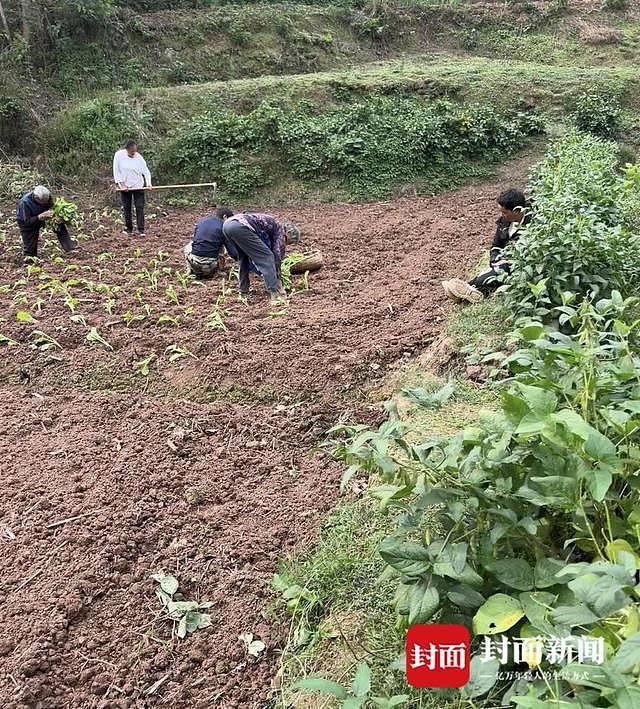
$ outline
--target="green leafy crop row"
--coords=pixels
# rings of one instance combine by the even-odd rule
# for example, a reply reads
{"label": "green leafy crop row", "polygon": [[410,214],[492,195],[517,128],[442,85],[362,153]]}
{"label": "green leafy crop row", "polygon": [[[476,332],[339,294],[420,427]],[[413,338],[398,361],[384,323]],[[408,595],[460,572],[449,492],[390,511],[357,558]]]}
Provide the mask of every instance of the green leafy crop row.
{"label": "green leafy crop row", "polygon": [[[518,319],[511,335],[511,353],[498,355],[504,374],[499,412],[480,416],[479,423],[452,436],[416,441],[415,431],[393,415],[377,431],[364,426],[335,427],[332,447],[348,467],[344,481],[362,473],[373,474],[377,485],[371,491],[395,517],[395,531],[379,545],[379,552],[397,582],[395,604],[399,629],[426,622],[459,623],[473,629],[471,681],[461,692],[466,698],[483,698],[486,706],[634,708],[640,705],[640,585],[637,580],[640,558],[640,298],[621,296],[618,286],[630,293],[639,282],[625,283],[622,269],[637,268],[638,259],[627,264],[630,251],[620,252],[621,270],[605,270],[608,281],[594,281],[591,267],[607,255],[611,239],[618,250],[635,236],[627,209],[627,181],[635,168],[628,166],[623,177],[617,176],[609,144],[573,134],[556,145],[536,172],[533,183],[536,214],[519,247],[510,301]],[[549,297],[532,313],[527,295],[542,296],[538,281],[517,274],[534,251],[550,284],[563,277],[559,298]],[[515,649],[553,638],[562,639],[566,652],[560,655],[516,654]],[[483,662],[483,649],[507,636],[509,650]],[[603,657],[579,656],[588,643],[602,643]],[[591,249],[601,254],[580,267],[574,260]],[[593,219],[592,232],[575,226],[578,216]]]}

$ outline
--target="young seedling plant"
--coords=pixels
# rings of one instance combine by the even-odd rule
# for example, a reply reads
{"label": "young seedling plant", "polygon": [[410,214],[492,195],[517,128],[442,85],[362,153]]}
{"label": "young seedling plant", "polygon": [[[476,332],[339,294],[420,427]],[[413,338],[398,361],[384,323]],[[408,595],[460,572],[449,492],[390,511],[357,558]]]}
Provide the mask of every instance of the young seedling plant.
{"label": "young seedling plant", "polygon": [[175,344],[173,344],[168,346],[165,350],[165,355],[168,355],[169,362],[172,363],[184,358],[188,357],[197,358],[191,351],[186,348],[181,347]]}
{"label": "young seedling plant", "polygon": [[160,586],[154,591],[168,617],[173,623],[172,634],[183,640],[188,634],[212,625],[211,614],[201,612],[208,609],[214,604],[210,602],[187,601],[179,591],[179,582],[174,576],[159,572],[151,576]]}
{"label": "young seedling plant", "polygon": [[92,327],[89,331],[86,336],[86,340],[91,343],[100,344],[109,350],[113,351],[113,346],[105,339],[99,334],[96,327]]}
{"label": "young seedling plant", "polygon": [[136,374],[145,377],[149,376],[151,363],[158,357],[155,353],[152,353],[143,359],[138,361],[134,364],[134,369]]}
{"label": "young seedling plant", "polygon": [[376,706],[386,709],[403,705],[409,699],[408,695],[397,695],[390,697],[371,696],[371,672],[367,662],[362,662],[358,667],[351,686],[346,688],[336,682],[319,677],[308,677],[295,683],[292,689],[300,689],[329,695],[339,700],[341,709],[359,709],[371,702]]}

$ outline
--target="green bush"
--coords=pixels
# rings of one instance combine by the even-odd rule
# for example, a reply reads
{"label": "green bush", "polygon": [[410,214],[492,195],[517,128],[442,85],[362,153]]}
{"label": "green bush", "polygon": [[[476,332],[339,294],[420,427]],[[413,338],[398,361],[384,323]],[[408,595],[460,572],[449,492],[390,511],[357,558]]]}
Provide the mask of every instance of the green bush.
{"label": "green bush", "polygon": [[[77,174],[78,170],[88,169],[98,161],[109,163],[115,150],[130,136],[136,137],[137,125],[132,119],[130,107],[113,103],[109,98],[97,98],[81,104],[73,110],[60,112],[49,126],[43,136],[44,148],[52,167],[64,174]],[[86,156],[92,156],[89,161]]]}
{"label": "green bush", "polygon": [[520,238],[511,248],[514,266],[505,296],[509,306],[517,311],[546,315],[555,307],[565,305],[568,297],[580,299],[608,296],[614,289],[628,296],[637,291],[637,285],[640,281],[640,238],[637,233],[639,172],[637,167],[627,166],[624,176],[617,172],[618,154],[616,145],[591,136],[572,134],[555,143],[547,157],[534,172],[531,185],[535,208],[530,223]]}
{"label": "green bush", "polygon": [[592,93],[579,95],[574,108],[569,117],[577,129],[603,138],[613,138],[620,132],[622,125],[622,109],[618,97],[612,94],[597,94]]}
{"label": "green bush", "polygon": [[626,11],[629,7],[629,0],[603,0],[603,7],[604,9],[616,12],[617,11]]}
{"label": "green bush", "polygon": [[16,200],[42,181],[41,176],[36,171],[29,167],[18,164],[0,163],[0,199],[11,199]]}
{"label": "green bush", "polygon": [[[553,683],[537,672],[529,681],[514,682],[498,670],[522,670],[523,665],[510,653],[502,663],[471,661],[472,681],[460,692],[467,697],[486,696],[490,706],[514,705],[536,709],[549,706],[632,707],[625,697],[640,698],[633,669],[640,662],[638,626],[640,604],[634,590],[640,557],[636,554],[640,515],[636,478],[640,469],[640,357],[632,341],[640,324],[637,318],[638,298],[625,301],[615,291],[609,300],[585,301],[574,313],[577,330],[571,337],[539,321],[524,321],[512,334],[520,348],[504,362],[514,376],[503,389],[499,415],[488,416],[452,437],[416,441],[406,425],[393,417],[375,431],[362,426],[334,428],[336,456],[349,465],[344,480],[362,471],[374,475],[371,494],[396,514],[396,530],[379,545],[379,552],[397,580],[395,599],[398,627],[432,622],[461,624],[473,629],[473,649],[480,653],[482,636],[504,635],[518,643],[523,638],[605,638],[602,661],[559,668]],[[531,669],[552,672],[559,662],[544,656]]]}
{"label": "green bush", "polygon": [[[513,152],[529,134],[542,130],[538,115],[518,113],[497,114],[494,109],[481,106],[463,106],[447,101],[427,103],[414,99],[391,97],[374,97],[323,111],[311,102],[300,102],[294,109],[286,110],[266,102],[245,116],[227,111],[209,112],[190,121],[168,145],[159,168],[177,179],[204,179],[216,175],[223,188],[237,196],[247,196],[260,177],[267,185],[277,175],[293,176],[315,185],[332,178],[354,197],[389,195],[396,184],[453,172],[458,161],[501,158]],[[237,191],[243,183],[248,191]]]}

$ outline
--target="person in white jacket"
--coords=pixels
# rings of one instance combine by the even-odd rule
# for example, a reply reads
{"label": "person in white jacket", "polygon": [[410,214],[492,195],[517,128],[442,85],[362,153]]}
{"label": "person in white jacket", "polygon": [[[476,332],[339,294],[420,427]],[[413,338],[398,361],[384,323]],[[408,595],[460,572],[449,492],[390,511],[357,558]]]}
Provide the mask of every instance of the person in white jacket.
{"label": "person in white jacket", "polygon": [[145,160],[141,154],[137,152],[137,145],[133,139],[128,139],[124,148],[117,151],[114,156],[113,165],[113,178],[120,191],[125,226],[123,233],[131,235],[133,233],[132,204],[135,205],[137,231],[141,237],[145,235],[145,222],[144,217],[145,195],[143,188],[151,186],[151,175]]}

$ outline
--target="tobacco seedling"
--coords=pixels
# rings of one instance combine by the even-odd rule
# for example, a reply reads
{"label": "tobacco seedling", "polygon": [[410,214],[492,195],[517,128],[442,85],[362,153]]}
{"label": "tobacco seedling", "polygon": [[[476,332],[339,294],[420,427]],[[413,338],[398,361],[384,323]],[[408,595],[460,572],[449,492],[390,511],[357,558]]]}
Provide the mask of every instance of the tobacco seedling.
{"label": "tobacco seedling", "polygon": [[116,303],[116,299],[112,298],[114,297],[110,297],[106,299],[105,300],[103,306],[105,311],[110,315],[113,315],[113,311],[115,307]]}
{"label": "tobacco seedling", "polygon": [[27,291],[20,291],[13,297],[12,302],[12,306],[15,307],[19,305],[28,305],[28,301],[29,299]]}
{"label": "tobacco seedling", "polygon": [[238,636],[238,640],[244,645],[248,655],[258,658],[266,648],[265,643],[259,639],[255,639],[253,633],[244,633]]}
{"label": "tobacco seedling", "polygon": [[99,334],[96,327],[92,327],[87,334],[86,339],[89,342],[103,345],[106,348],[113,351],[112,345]]}
{"label": "tobacco seedling", "polygon": [[172,304],[179,305],[179,301],[177,293],[173,285],[169,285],[165,290],[165,294],[167,297],[168,302]]}
{"label": "tobacco seedling", "polygon": [[176,578],[163,572],[159,572],[150,576],[161,585],[155,592],[164,610],[167,614],[167,618],[173,621],[172,634],[183,640],[188,634],[200,629],[208,627],[212,624],[211,615],[202,611],[211,608],[214,603],[208,602],[187,601],[179,591],[179,584]]}
{"label": "tobacco seedling", "polygon": [[198,359],[191,351],[186,348],[181,347],[175,344],[172,344],[165,349],[165,355],[168,355],[169,362],[172,363],[186,357],[191,357],[195,359]]}
{"label": "tobacco seedling", "polygon": [[35,339],[32,347],[41,351],[45,351],[54,348],[62,349],[62,347],[58,341],[43,331],[39,330],[35,330],[31,333],[31,337]]}
{"label": "tobacco seedling", "polygon": [[137,322],[141,322],[145,320],[147,316],[141,315],[137,315],[129,310],[122,314],[123,321],[125,322],[126,327],[130,327],[133,323]]}
{"label": "tobacco seedling", "polygon": [[65,224],[70,225],[78,221],[78,207],[74,203],[68,202],[60,197],[55,200],[53,207],[53,213],[52,222],[55,225],[60,225]]}
{"label": "tobacco seedling", "polygon": [[77,307],[80,301],[75,297],[69,294],[65,297],[64,302],[65,306],[72,312],[70,313],[75,313]]}
{"label": "tobacco seedling", "polygon": [[157,320],[157,324],[160,325],[169,324],[178,327],[180,327],[181,322],[179,316],[170,316],[165,314],[160,316]]}
{"label": "tobacco seedling", "polygon": [[32,302],[31,308],[36,311],[36,312],[39,316],[41,313],[42,307],[46,302],[43,298],[39,297],[37,297],[33,303]]}
{"label": "tobacco seedling", "polygon": [[158,357],[154,352],[145,358],[134,363],[134,370],[136,374],[142,376],[146,377],[150,374],[150,369],[151,363]]}
{"label": "tobacco seedling", "polygon": [[37,321],[29,312],[20,310],[16,314],[16,319],[21,323],[35,324]]}
{"label": "tobacco seedling", "polygon": [[196,278],[192,274],[186,273],[176,270],[175,272],[175,276],[178,281],[184,290],[187,291],[191,283],[195,282]]}
{"label": "tobacco seedling", "polygon": [[97,262],[103,262],[107,260],[114,260],[117,256],[118,255],[114,252],[103,252],[99,254],[98,254],[96,258]]}
{"label": "tobacco seedling", "polygon": [[70,316],[70,320],[74,323],[76,324],[80,324],[85,327],[87,327],[87,322],[85,317],[81,314],[78,314]]}

